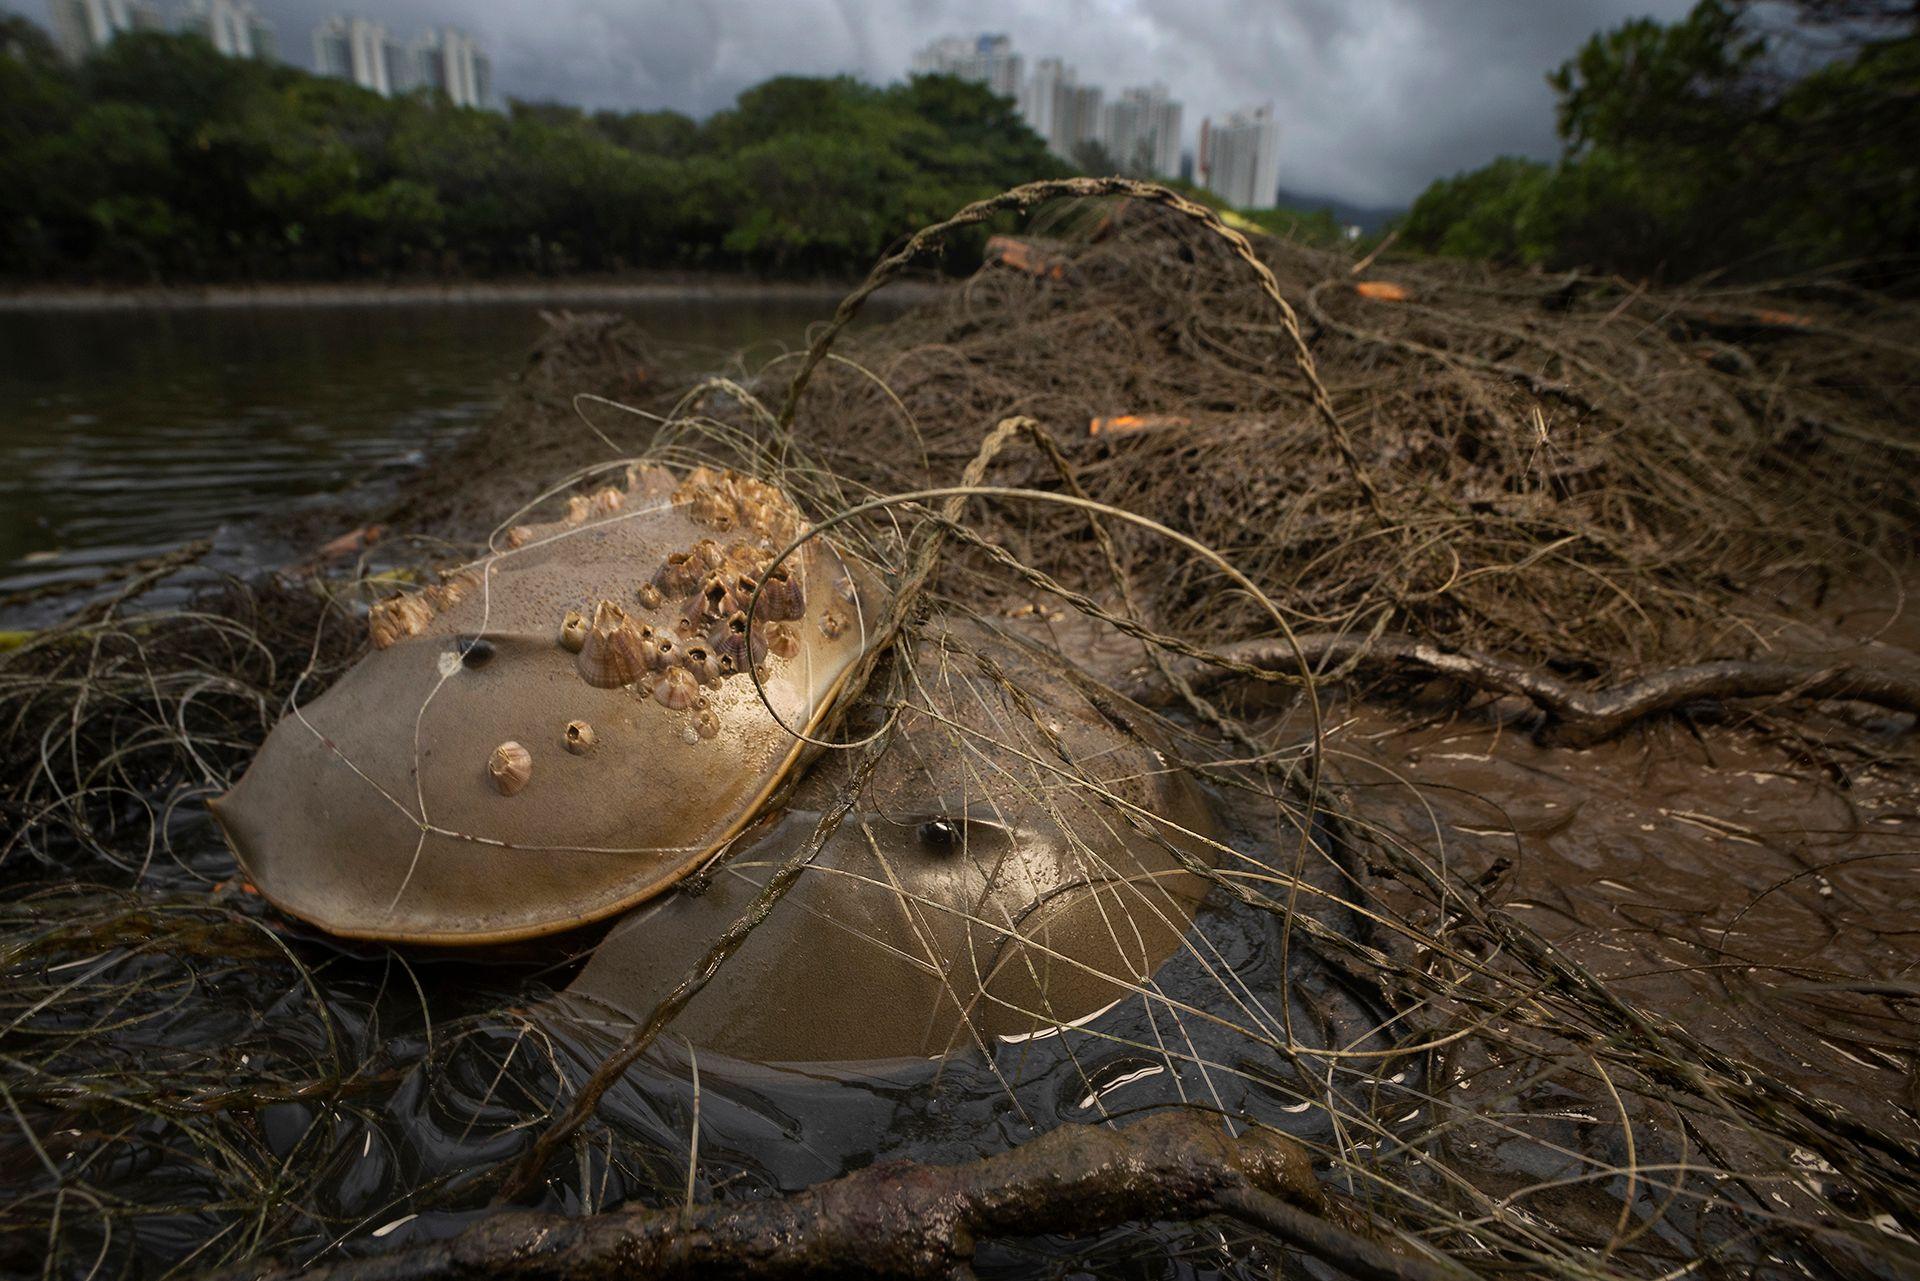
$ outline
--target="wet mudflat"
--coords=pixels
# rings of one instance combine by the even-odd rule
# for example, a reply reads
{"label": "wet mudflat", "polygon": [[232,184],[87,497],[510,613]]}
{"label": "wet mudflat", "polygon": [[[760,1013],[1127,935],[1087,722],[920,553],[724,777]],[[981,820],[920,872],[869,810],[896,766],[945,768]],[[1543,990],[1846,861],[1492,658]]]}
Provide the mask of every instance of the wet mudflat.
{"label": "wet mudflat", "polygon": [[1911,780],[1868,766],[1847,769],[1843,780],[1807,770],[1805,756],[1789,746],[1716,736],[1711,742],[1679,728],[1638,741],[1576,751],[1540,750],[1523,730],[1482,722],[1413,729],[1362,709],[1344,735],[1355,760],[1349,774],[1362,812],[1428,843],[1595,977],[1647,1011],[1819,1098],[1833,1101],[1910,1140],[1917,1137],[1912,1067],[1915,967],[1920,964],[1920,817]]}

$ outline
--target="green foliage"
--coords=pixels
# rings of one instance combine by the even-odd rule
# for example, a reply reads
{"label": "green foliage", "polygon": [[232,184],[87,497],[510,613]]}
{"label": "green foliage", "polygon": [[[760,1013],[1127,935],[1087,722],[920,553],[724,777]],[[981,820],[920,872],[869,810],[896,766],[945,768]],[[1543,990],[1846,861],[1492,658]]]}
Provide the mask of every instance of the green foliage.
{"label": "green foliage", "polygon": [[1437,181],[1422,194],[1401,221],[1402,234],[1409,243],[1450,255],[1513,261],[1536,261],[1551,248],[1542,241],[1542,197],[1554,178],[1550,165],[1512,156],[1500,158],[1484,168]]}
{"label": "green foliage", "polygon": [[[1912,275],[1920,249],[1920,93],[1920,35],[1913,23],[1847,28],[1853,43],[1807,72],[1788,74],[1786,48],[1796,27],[1762,28],[1743,0],[1701,0],[1685,18],[1669,25],[1642,18],[1595,36],[1547,79],[1558,95],[1558,126],[1567,151],[1554,166],[1508,157],[1477,171],[1434,183],[1400,224],[1407,243],[1430,251],[1557,267],[1582,265],[1646,275],[1687,276],[1719,268],[1753,275],[1864,260],[1880,275]],[[1833,21],[1830,0],[1807,0],[1806,22]]]}
{"label": "green foliage", "polygon": [[591,113],[564,104],[515,101],[504,114],[461,109],[429,91],[392,99],[286,67],[220,57],[202,39],[153,33],[124,36],[78,69],[64,66],[32,23],[0,19],[0,275],[216,278],[713,267],[778,272],[858,272],[903,235],[969,201],[1023,181],[1065,172],[1006,102],[979,86],[940,76],[882,88],[842,79],[777,78],[743,93],[735,106],[702,123],[672,112]]}
{"label": "green foliage", "polygon": [[1285,206],[1277,206],[1263,209],[1238,211],[1239,217],[1270,234],[1305,244],[1326,245],[1346,243],[1345,227],[1330,209],[1310,210]]}

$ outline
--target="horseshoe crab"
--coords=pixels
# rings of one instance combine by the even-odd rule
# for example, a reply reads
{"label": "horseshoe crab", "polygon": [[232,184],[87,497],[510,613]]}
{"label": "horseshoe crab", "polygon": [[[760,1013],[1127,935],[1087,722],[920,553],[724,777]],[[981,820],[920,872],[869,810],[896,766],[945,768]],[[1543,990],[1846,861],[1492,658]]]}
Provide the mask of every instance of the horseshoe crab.
{"label": "horseshoe crab", "polygon": [[[815,727],[863,647],[879,598],[870,578],[816,538],[775,568],[769,562],[802,528],[799,512],[782,492],[750,478],[698,468],[684,476],[640,465],[622,487],[573,498],[562,521],[508,530],[502,549],[425,590],[380,601],[370,614],[373,651],[321,697],[285,716],[215,814],[251,881],[279,907],[340,936],[442,944],[481,944],[544,935],[607,916],[665,890],[736,834],[800,764],[804,744],[789,731]],[[776,721],[755,691],[748,669],[759,672]],[[743,611],[759,591],[752,628]]]}
{"label": "horseshoe crab", "polygon": [[[1206,890],[1212,820],[1196,788],[1130,728],[1111,720],[1073,685],[1063,661],[966,623],[939,635],[933,663],[920,646],[913,703],[841,825],[799,879],[671,1026],[700,1048],[767,1063],[936,1056],[997,1038],[1027,1039],[1086,1019],[1151,984],[1154,971],[1179,945]],[[571,1015],[586,1021],[643,1021],[734,921],[848,781],[851,765],[838,755],[818,763],[787,798],[787,811],[730,856],[699,894],[676,893],[643,907],[614,928],[561,999]]]}

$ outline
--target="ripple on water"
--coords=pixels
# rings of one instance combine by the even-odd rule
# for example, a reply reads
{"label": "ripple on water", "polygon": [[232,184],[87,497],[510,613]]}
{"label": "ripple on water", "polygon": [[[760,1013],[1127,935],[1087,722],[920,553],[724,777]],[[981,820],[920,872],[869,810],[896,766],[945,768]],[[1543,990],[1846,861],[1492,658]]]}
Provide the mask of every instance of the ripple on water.
{"label": "ripple on water", "polygon": [[[118,312],[0,313],[0,594],[72,580],[216,533],[225,568],[244,567],[269,553],[251,537],[250,520],[374,482],[384,483],[484,420],[542,329],[537,305],[531,304],[342,306]],[[697,302],[650,300],[621,306],[644,326],[681,343],[728,349],[773,338],[792,344],[830,304],[745,297]]]}

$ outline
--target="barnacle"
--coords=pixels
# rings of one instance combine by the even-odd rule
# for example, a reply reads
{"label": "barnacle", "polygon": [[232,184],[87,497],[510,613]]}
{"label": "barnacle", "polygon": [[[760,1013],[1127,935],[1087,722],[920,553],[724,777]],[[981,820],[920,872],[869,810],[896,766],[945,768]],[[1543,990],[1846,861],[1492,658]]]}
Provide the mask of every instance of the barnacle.
{"label": "barnacle", "polygon": [[683,710],[692,706],[699,696],[698,683],[692,674],[683,668],[676,667],[666,671],[653,686],[652,695],[662,706],[672,710]]}
{"label": "barnacle", "polygon": [[384,649],[405,638],[423,632],[433,621],[434,609],[417,595],[400,593],[375,603],[369,613],[369,634],[375,649]]}
{"label": "barnacle", "polygon": [[511,796],[521,790],[530,779],[532,768],[532,754],[517,741],[506,741],[495,747],[488,760],[487,769],[494,784],[503,796]]}
{"label": "barnacle", "polygon": [[583,680],[598,688],[615,688],[633,683],[646,668],[643,646],[645,638],[614,602],[602,600],[597,607],[576,664]]}
{"label": "barnacle", "polygon": [[756,609],[757,616],[770,622],[793,621],[803,617],[806,609],[805,592],[799,579],[788,566],[782,565],[769,572],[764,579]]}

